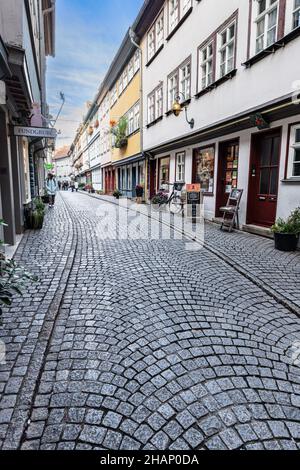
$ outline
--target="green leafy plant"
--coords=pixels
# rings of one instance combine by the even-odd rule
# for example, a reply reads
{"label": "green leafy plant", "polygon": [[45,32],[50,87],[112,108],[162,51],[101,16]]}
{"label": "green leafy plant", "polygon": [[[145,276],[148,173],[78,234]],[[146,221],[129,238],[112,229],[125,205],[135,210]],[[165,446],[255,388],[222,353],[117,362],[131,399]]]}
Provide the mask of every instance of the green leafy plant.
{"label": "green leafy plant", "polygon": [[128,142],[127,135],[127,133],[128,121],[126,117],[122,117],[117,124],[111,129],[111,133],[115,136],[115,148],[121,148],[126,146]]}
{"label": "green leafy plant", "polygon": [[34,202],[35,210],[40,213],[44,213],[45,211],[45,205],[42,200],[42,199],[38,197],[36,198],[35,198],[33,202]]}
{"label": "green leafy plant", "polygon": [[[2,251],[0,254],[0,321],[1,323],[2,311],[2,306],[11,306],[14,294],[21,294],[23,289],[28,281],[35,282],[39,279],[38,278],[25,270],[25,269],[17,265],[17,263],[13,260],[8,260]],[[0,220],[0,226],[7,226],[1,218]],[[0,239],[0,245],[3,246],[4,242]]]}
{"label": "green leafy plant", "polygon": [[294,234],[296,235],[300,234],[300,207],[296,209],[295,209],[288,218],[289,219],[285,220],[281,218],[278,219],[271,229],[274,233],[290,234]]}
{"label": "green leafy plant", "polygon": [[118,199],[122,196],[122,194],[119,190],[115,190],[113,193],[113,196]]}
{"label": "green leafy plant", "polygon": [[151,203],[154,205],[162,205],[167,203],[168,201],[168,194],[164,193],[165,192],[160,191],[152,198]]}

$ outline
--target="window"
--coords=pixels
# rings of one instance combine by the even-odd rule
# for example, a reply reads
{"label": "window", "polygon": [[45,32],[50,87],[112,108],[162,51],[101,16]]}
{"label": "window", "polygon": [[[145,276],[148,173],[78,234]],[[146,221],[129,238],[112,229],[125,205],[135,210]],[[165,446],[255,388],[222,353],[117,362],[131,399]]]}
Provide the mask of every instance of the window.
{"label": "window", "polygon": [[128,118],[127,116],[128,121],[127,134],[128,135],[132,134],[134,131],[134,111],[135,110],[131,109],[128,114]]}
{"label": "window", "polygon": [[220,52],[220,77],[222,77],[230,72],[234,69],[235,65],[235,36],[236,26],[235,22],[229,26],[219,34]]}
{"label": "window", "polygon": [[163,44],[164,36],[164,12],[162,12],[151,28],[148,33],[148,61],[150,61],[154,56],[159,49]]}
{"label": "window", "polygon": [[173,31],[177,25],[179,21],[179,0],[169,0],[169,5],[168,3],[169,11],[169,33]]}
{"label": "window", "polygon": [[126,88],[128,84],[128,73],[127,68],[126,68],[123,73],[123,90],[126,89]]}
{"label": "window", "polygon": [[154,121],[163,115],[163,87],[164,86],[160,85],[149,95],[148,100],[148,124],[152,123]]}
{"label": "window", "polygon": [[148,98],[148,123],[150,123],[154,121],[155,119],[155,92],[153,92]]}
{"label": "window", "polygon": [[112,106],[116,103],[117,99],[117,92],[118,92],[117,88],[117,84],[116,83],[111,91],[111,106]]}
{"label": "window", "polygon": [[157,50],[163,45],[164,37],[164,12],[162,12],[159,17],[156,23],[156,50]]}
{"label": "window", "polygon": [[171,110],[173,105],[176,100],[178,93],[178,70],[176,70],[176,72],[171,75],[168,80],[168,110]]}
{"label": "window", "polygon": [[209,43],[211,44],[206,45],[203,49],[199,51],[200,57],[199,64],[200,62],[200,70],[201,84],[201,88],[204,89],[213,83],[213,68],[214,54],[214,50],[213,43]]}
{"label": "window", "polygon": [[176,154],[176,182],[184,182],[185,180],[185,152],[181,152]]}
{"label": "window", "polygon": [[184,96],[184,100],[190,99],[191,95],[191,60],[189,59],[185,64],[181,66],[179,70],[180,80],[180,93]]}
{"label": "window", "polygon": [[128,65],[128,81],[129,83],[132,79],[134,75],[134,66],[133,59],[131,59]]}
{"label": "window", "polygon": [[293,178],[291,177],[295,177],[299,178],[300,176],[300,124],[296,125],[291,128],[290,147],[289,158],[288,173],[288,177]]}
{"label": "window", "polygon": [[196,149],[194,151],[194,168],[193,183],[201,185],[201,190],[205,193],[213,194],[214,190],[214,179],[215,147],[206,147],[208,148]]}
{"label": "window", "polygon": [[163,88],[164,87],[160,86],[159,87],[156,91],[156,118],[158,118],[162,116],[163,114]]}
{"label": "window", "polygon": [[156,30],[155,25],[154,25],[148,34],[148,62],[155,54],[155,32]]}
{"label": "window", "polygon": [[134,59],[134,74],[136,74],[140,67],[140,53],[138,49],[135,53],[134,57],[133,61]]}
{"label": "window", "polygon": [[166,157],[168,158],[163,158],[159,160],[159,174],[158,189],[163,189],[163,186],[169,183],[170,169],[170,157]]}
{"label": "window", "polygon": [[134,110],[134,131],[138,131],[136,130],[140,129],[140,104],[139,102],[135,105]]}
{"label": "window", "polygon": [[278,23],[278,0],[257,0],[257,13],[255,22],[256,24],[256,53],[260,52],[269,46],[276,42],[277,37]]}
{"label": "window", "polygon": [[181,4],[182,8],[182,11],[181,16],[184,16],[191,7],[192,5],[192,1],[190,0],[182,0]]}
{"label": "window", "polygon": [[294,29],[300,26],[300,0],[294,0],[294,4],[293,19],[293,29]]}

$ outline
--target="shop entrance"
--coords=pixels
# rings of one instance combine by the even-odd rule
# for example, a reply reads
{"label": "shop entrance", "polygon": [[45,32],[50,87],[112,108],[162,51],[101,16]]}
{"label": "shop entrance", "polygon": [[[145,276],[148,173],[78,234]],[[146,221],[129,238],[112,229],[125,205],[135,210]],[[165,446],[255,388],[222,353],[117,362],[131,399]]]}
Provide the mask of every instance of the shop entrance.
{"label": "shop entrance", "polygon": [[239,140],[233,141],[220,143],[219,147],[218,170],[218,181],[217,185],[216,206],[216,217],[220,217],[224,215],[220,211],[220,207],[226,206],[229,197],[233,189],[237,189],[238,185],[238,174],[239,152]]}
{"label": "shop entrance", "polygon": [[247,223],[270,227],[275,223],[277,208],[279,175],[281,136],[281,130],[276,129],[269,132],[252,135],[251,161],[250,166],[248,205],[248,210]]}

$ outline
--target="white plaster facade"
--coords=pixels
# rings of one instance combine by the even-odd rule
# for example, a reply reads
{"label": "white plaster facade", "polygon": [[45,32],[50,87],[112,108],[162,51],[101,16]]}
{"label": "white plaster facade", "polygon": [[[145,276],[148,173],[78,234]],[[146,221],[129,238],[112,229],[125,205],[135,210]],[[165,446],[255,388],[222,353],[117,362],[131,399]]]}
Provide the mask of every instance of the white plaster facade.
{"label": "white plaster facade", "polygon": [[[229,133],[226,129],[228,122],[236,120],[241,124],[246,115],[262,110],[266,107],[276,114],[275,109],[287,109],[294,116],[271,120],[270,129],[280,128],[281,135],[278,198],[276,217],[287,217],[291,210],[300,205],[300,178],[291,178],[291,161],[286,174],[286,162],[287,148],[290,149],[290,136],[289,125],[300,121],[299,102],[285,104],[283,98],[292,95],[300,79],[300,67],[297,59],[300,49],[300,36],[295,34],[294,38],[283,45],[277,45],[274,53],[270,52],[265,57],[248,67],[242,64],[255,55],[256,39],[256,20],[258,2],[246,0],[221,0],[200,1],[192,0],[189,4],[191,8],[185,20],[169,39],[168,20],[169,2],[165,1],[163,6],[164,24],[164,36],[163,47],[151,63],[147,66],[148,46],[149,37],[147,33],[142,40],[144,63],[143,73],[144,115],[144,150],[151,153],[157,159],[170,155],[170,183],[175,182],[175,154],[185,150],[185,183],[193,183],[193,149],[215,145],[214,191],[204,198],[205,202],[206,216],[211,219],[216,215],[216,197],[218,181],[219,143],[225,141],[239,139],[238,185],[244,192],[241,207],[241,222],[246,225],[248,218],[248,194],[250,174],[250,160],[252,135],[259,132],[255,126]],[[167,113],[168,76],[189,57],[191,57],[191,97],[187,109],[188,119],[194,118],[195,126],[192,131],[183,113],[178,117]],[[229,19],[228,25],[234,21],[236,26],[234,72],[230,78],[218,84],[220,65],[220,35]],[[201,90],[200,63],[198,63],[199,46],[216,38],[216,63],[215,81],[218,86],[203,94],[196,96]],[[293,29],[293,18],[294,0],[287,0],[285,14],[283,19],[280,12],[282,2],[278,0],[276,40],[280,37],[278,28],[282,28],[282,36],[286,37]],[[163,113],[160,119],[149,127],[149,106],[148,97],[159,85],[163,85]],[[205,138],[205,130],[217,125],[224,126],[224,134],[221,128],[216,137]],[[193,144],[185,144],[183,139],[195,135]],[[249,4],[253,6],[251,16],[249,20]],[[157,163],[156,179],[160,169]],[[251,23],[251,35],[247,34]]]}

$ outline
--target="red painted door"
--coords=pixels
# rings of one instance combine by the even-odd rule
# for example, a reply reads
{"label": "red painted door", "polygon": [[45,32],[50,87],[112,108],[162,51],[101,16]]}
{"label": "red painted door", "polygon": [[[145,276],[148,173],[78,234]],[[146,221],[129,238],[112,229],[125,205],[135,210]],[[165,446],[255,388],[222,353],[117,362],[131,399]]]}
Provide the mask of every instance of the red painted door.
{"label": "red painted door", "polygon": [[220,208],[226,206],[229,197],[233,189],[237,189],[238,185],[238,174],[239,152],[239,144],[238,140],[233,142],[227,142],[221,143],[219,148],[218,169],[217,195],[216,200],[216,216],[220,217],[224,214],[220,212]]}
{"label": "red painted door", "polygon": [[248,223],[269,227],[275,223],[277,208],[280,158],[281,134],[279,130],[253,136],[249,188]]}

